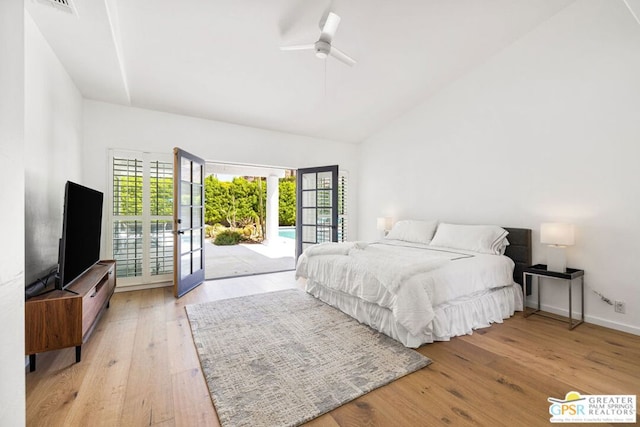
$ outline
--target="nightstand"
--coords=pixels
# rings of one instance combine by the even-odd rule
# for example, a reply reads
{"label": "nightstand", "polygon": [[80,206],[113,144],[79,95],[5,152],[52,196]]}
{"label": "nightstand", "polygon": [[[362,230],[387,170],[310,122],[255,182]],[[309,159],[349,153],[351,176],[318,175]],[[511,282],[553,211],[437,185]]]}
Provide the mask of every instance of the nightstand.
{"label": "nightstand", "polygon": [[[524,306],[524,317],[528,317],[533,314],[535,314],[560,320],[564,320],[563,317],[545,313],[540,311],[541,289],[539,278],[547,278],[564,281],[568,284],[569,328],[570,330],[584,322],[584,270],[567,268],[565,273],[550,271],[547,270],[547,266],[543,264],[537,264],[523,269],[523,283],[527,284],[527,276],[537,277],[537,309],[528,310],[526,306],[526,286],[523,286]],[[580,319],[573,320],[572,299],[572,285],[574,280],[580,278],[581,302],[581,306]]]}

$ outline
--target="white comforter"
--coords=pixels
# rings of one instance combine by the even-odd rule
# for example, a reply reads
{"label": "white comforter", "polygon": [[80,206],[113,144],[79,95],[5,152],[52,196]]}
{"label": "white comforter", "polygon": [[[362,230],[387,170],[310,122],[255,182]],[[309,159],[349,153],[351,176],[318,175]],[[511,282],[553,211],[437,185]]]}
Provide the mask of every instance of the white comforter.
{"label": "white comforter", "polygon": [[483,293],[490,289],[512,285],[513,262],[507,256],[487,255],[396,241],[386,240],[372,244],[356,242],[321,244],[311,247],[300,256],[295,277],[302,277],[337,291],[352,295],[391,310],[396,321],[416,336],[428,330],[434,317],[434,307],[462,297]]}

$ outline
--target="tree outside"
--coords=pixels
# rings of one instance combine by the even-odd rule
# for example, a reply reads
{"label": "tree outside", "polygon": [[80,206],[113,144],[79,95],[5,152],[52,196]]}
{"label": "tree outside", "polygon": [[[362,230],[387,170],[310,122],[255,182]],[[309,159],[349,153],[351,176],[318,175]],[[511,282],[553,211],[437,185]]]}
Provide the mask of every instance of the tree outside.
{"label": "tree outside", "polygon": [[279,179],[279,226],[296,226],[296,177],[294,176]]}
{"label": "tree outside", "polygon": [[[239,241],[263,242],[266,223],[265,213],[266,209],[266,179],[261,177],[234,177],[231,182],[221,181],[216,177],[212,175],[205,178],[205,220],[207,237],[213,238],[215,244],[235,244]],[[295,226],[296,206],[296,182],[295,177],[288,177],[279,180],[279,225],[284,226]]]}

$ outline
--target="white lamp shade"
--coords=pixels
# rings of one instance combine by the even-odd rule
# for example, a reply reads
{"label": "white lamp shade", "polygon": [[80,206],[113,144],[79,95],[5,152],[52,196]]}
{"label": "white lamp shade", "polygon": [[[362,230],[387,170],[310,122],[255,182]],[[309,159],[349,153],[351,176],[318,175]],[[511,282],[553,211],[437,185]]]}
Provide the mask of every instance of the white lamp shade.
{"label": "white lamp shade", "polygon": [[378,218],[377,219],[377,230],[382,231],[388,231],[391,229],[392,223],[392,218],[388,217],[380,217]]}
{"label": "white lamp shade", "polygon": [[562,246],[569,246],[574,245],[575,241],[574,224],[560,223],[543,223],[541,226],[541,243],[544,244]]}

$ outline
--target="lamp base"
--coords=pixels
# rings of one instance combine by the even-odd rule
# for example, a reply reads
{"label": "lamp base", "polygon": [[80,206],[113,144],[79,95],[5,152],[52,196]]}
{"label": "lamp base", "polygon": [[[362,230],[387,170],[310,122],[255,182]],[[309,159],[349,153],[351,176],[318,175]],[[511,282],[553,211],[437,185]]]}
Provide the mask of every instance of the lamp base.
{"label": "lamp base", "polygon": [[566,271],[566,252],[564,246],[550,245],[547,250],[547,270],[549,271],[565,273]]}

